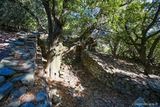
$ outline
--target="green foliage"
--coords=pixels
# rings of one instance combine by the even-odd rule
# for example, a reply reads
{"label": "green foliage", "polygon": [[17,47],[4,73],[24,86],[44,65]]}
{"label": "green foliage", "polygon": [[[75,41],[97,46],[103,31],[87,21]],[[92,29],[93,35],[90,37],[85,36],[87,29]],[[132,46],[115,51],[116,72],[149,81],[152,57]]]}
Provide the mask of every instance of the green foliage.
{"label": "green foliage", "polygon": [[8,0],[1,0],[0,3],[1,7],[0,8],[0,25],[7,25],[15,27],[23,27],[31,30],[36,29],[37,25],[37,23],[34,17],[25,9],[24,10],[25,5],[31,12],[32,10],[35,15],[36,16],[40,18],[38,19],[44,20],[44,21],[46,25],[45,15],[44,11],[42,7],[42,5],[39,5],[41,4],[37,2],[40,0],[36,0],[32,1],[28,0],[23,1],[19,0],[18,2],[22,3],[22,5],[21,5],[16,2]]}
{"label": "green foliage", "polygon": [[[87,29],[94,24],[95,29],[102,29],[107,32],[107,36],[98,36],[98,40],[103,41],[99,43],[99,47],[103,47],[102,45],[104,44],[109,47],[109,51],[111,54],[115,53],[120,56],[126,56],[130,58],[139,57],[140,59],[140,50],[143,50],[142,44],[145,48],[144,53],[146,60],[148,55],[153,44],[159,35],[159,33],[152,37],[148,39],[146,38],[158,30],[159,30],[158,18],[154,23],[145,34],[144,32],[153,20],[154,15],[155,16],[159,3],[157,2],[153,3],[142,0],[73,0],[75,1],[67,0],[59,0],[55,2],[55,13],[58,18],[62,20],[63,24],[63,36],[67,38],[76,38],[82,36]],[[44,7],[41,2],[43,0],[14,0],[20,2],[24,6],[20,6],[19,4],[11,2],[8,0],[1,0],[0,3],[1,7],[0,8],[0,24],[13,25],[20,26],[24,26],[31,29],[36,29],[38,24],[36,17],[38,18],[39,23],[47,29],[47,19]],[[160,54],[160,45],[158,41],[155,48],[152,57],[156,58],[155,62],[159,64]],[[53,7],[53,0],[49,0],[49,6]],[[25,7],[29,8],[30,12],[26,11]],[[85,36],[91,35],[91,32],[85,34]],[[142,43],[142,38],[144,38],[146,42]],[[53,8],[51,8],[51,12],[53,12]],[[30,14],[34,12],[34,15]],[[108,53],[108,47],[106,51]],[[159,19],[160,16],[158,14]]]}

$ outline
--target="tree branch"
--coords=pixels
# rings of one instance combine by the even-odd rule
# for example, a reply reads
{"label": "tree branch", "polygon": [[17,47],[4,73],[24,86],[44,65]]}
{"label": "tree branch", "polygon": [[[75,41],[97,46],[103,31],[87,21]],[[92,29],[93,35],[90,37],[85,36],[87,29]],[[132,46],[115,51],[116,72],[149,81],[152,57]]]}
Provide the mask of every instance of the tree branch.
{"label": "tree branch", "polygon": [[147,14],[157,2],[152,2],[151,6],[150,6],[145,14],[144,18],[142,22],[142,29],[144,26],[143,25],[146,20],[147,16]]}
{"label": "tree branch", "polygon": [[[136,49],[138,52],[139,50],[138,45],[133,39],[130,35],[130,33],[126,24],[125,25],[125,29],[127,33],[130,40],[131,40],[132,44]],[[127,43],[127,42],[126,41],[126,43]]]}
{"label": "tree branch", "polygon": [[160,30],[157,31],[148,36],[147,35],[147,39],[149,39],[155,36],[160,33]]}
{"label": "tree branch", "polygon": [[156,22],[160,12],[160,5],[159,3],[158,8],[156,12],[152,21],[143,32],[143,35],[147,35],[146,34],[149,30],[155,23]]}
{"label": "tree branch", "polygon": [[50,52],[51,43],[53,31],[53,23],[51,13],[50,4],[49,6],[49,1],[47,0],[42,0],[42,3],[45,9],[46,15],[47,13],[48,27],[48,39],[47,37],[48,45],[48,51]]}
{"label": "tree branch", "polygon": [[36,21],[39,27],[40,25],[41,29],[42,27],[40,23],[39,18],[35,15],[33,11],[30,10],[27,6],[23,5],[24,4],[17,0],[9,0],[10,2],[15,3],[16,3],[21,7],[33,17]]}
{"label": "tree branch", "polygon": [[126,2],[120,5],[120,7],[127,5],[133,2],[133,0],[127,0]]}
{"label": "tree branch", "polygon": [[84,31],[80,37],[80,41],[84,40],[86,37],[84,36],[89,36],[89,33],[90,35],[95,28],[96,27],[96,23],[92,24],[91,26],[87,27],[85,31]]}
{"label": "tree branch", "polygon": [[152,44],[152,45],[149,52],[148,56],[147,56],[149,59],[152,58],[154,51],[156,48],[156,47],[160,40],[160,34],[154,41]]}

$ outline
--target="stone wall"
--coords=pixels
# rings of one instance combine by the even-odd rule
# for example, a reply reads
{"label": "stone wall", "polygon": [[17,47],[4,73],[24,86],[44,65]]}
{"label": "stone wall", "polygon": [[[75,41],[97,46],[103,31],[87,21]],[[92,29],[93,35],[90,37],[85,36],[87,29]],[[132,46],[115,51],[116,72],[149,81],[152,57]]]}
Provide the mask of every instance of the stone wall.
{"label": "stone wall", "polygon": [[136,96],[142,96],[147,97],[154,93],[155,94],[157,95],[160,91],[160,78],[155,76],[150,76],[150,78],[142,74],[138,74],[127,71],[126,71],[119,69],[116,68],[111,65],[110,62],[104,64],[103,62],[98,56],[91,53],[85,51],[84,53],[83,51],[81,58],[82,58],[82,62],[85,68],[87,68],[90,73],[96,78],[106,85],[106,86],[114,89],[122,93],[129,94]]}
{"label": "stone wall", "polygon": [[44,73],[43,71],[43,67],[41,51],[37,45],[37,34],[33,33],[25,32],[20,32],[16,33],[12,33],[14,34],[6,33],[0,34],[0,41],[4,41],[0,43],[0,57],[1,55],[0,59],[0,107],[4,106],[5,107],[35,107],[33,106],[40,107],[51,107],[52,102],[51,104],[46,88],[47,86],[44,79],[39,76],[40,73]]}

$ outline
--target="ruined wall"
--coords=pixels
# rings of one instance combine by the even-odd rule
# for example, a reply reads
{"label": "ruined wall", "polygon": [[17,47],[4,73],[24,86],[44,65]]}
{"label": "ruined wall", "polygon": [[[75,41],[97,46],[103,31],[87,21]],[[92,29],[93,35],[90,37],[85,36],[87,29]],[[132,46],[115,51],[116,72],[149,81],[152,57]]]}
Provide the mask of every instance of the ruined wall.
{"label": "ruined wall", "polygon": [[83,65],[85,66],[92,75],[103,83],[108,87],[112,88],[120,92],[127,94],[129,94],[137,96],[149,96],[154,93],[158,94],[159,91],[160,93],[160,78],[158,77],[153,77],[148,78],[148,77],[142,74],[138,74],[118,69],[114,67],[108,63],[102,64],[103,61],[100,58],[93,54],[85,51],[85,52],[82,53],[82,57],[81,55]]}

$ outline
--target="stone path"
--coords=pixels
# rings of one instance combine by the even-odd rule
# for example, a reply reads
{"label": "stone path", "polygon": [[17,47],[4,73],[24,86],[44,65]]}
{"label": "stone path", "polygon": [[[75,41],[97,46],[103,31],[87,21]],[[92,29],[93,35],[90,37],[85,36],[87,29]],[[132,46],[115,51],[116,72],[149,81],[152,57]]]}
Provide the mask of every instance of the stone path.
{"label": "stone path", "polygon": [[38,46],[36,44],[36,34],[32,33],[19,32],[21,33],[13,34],[8,34],[6,33],[0,34],[0,106],[7,107],[48,107],[52,106],[48,98],[48,95],[45,89],[46,88],[46,84],[44,83],[43,85],[43,79],[39,78],[40,77],[35,76],[40,69],[43,69],[42,65],[38,63],[36,59],[41,60],[41,56],[36,54],[38,50]]}

